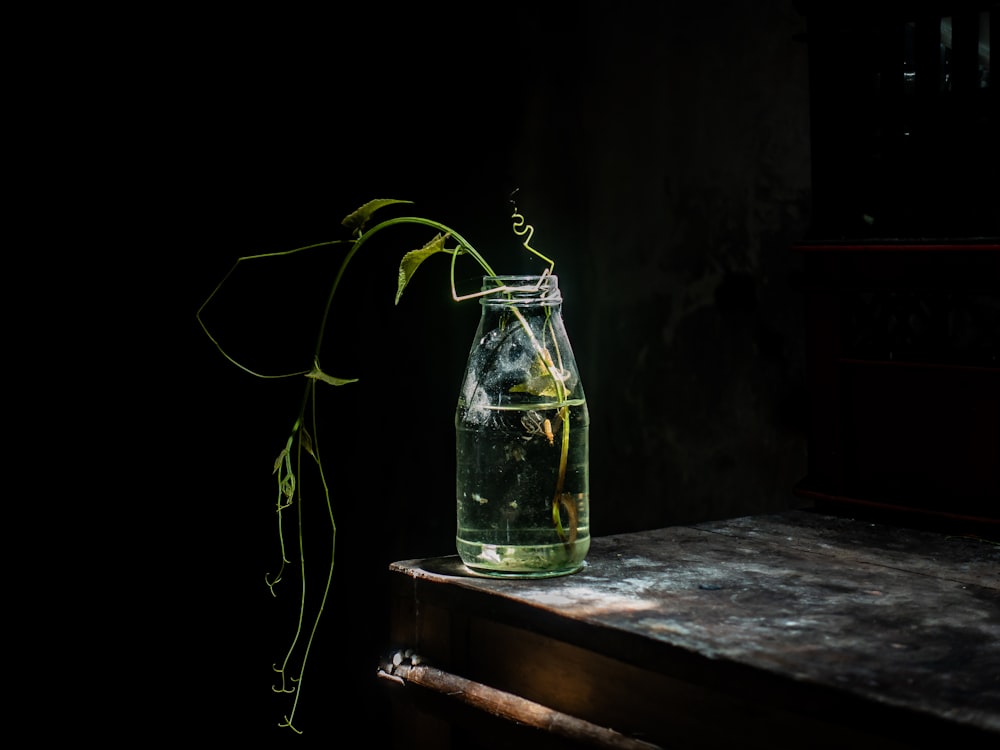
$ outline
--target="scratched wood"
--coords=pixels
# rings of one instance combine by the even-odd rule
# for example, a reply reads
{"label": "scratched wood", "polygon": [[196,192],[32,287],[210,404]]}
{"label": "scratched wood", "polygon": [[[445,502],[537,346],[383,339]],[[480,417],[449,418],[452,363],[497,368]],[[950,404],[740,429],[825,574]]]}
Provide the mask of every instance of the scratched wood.
{"label": "scratched wood", "polygon": [[[655,740],[695,746],[697,737],[718,738],[756,723],[757,746],[767,746],[769,727],[794,720],[794,732],[821,731],[833,746],[842,739],[836,730],[845,726],[881,746],[919,746],[926,732],[949,731],[967,747],[1000,742],[1000,546],[982,538],[920,531],[801,511],[741,518],[594,539],[586,568],[573,576],[541,580],[501,580],[470,575],[455,557],[401,561],[390,566],[396,586],[393,637],[399,646],[413,647],[441,666],[565,711]],[[737,721],[732,727],[717,719],[728,715]],[[660,736],[658,722],[672,729]]]}

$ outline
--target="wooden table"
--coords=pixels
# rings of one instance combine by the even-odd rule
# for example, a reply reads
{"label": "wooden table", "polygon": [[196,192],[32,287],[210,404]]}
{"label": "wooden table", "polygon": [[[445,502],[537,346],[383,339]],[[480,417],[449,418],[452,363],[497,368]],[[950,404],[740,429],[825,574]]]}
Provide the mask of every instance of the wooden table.
{"label": "wooden table", "polygon": [[594,538],[586,569],[572,576],[541,580],[505,580],[472,576],[454,556],[393,563],[392,640],[379,672],[393,698],[395,746],[475,748],[594,747],[886,748],[923,746],[1000,747],[1000,534],[941,534],[800,510]]}

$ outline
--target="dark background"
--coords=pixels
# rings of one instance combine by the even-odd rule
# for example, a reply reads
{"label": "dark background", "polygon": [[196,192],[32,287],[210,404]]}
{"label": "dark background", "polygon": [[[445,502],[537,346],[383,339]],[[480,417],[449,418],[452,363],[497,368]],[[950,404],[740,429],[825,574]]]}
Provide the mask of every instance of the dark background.
{"label": "dark background", "polygon": [[[278,563],[273,461],[283,447],[303,396],[303,379],[261,380],[227,363],[199,328],[194,313],[238,258],[342,238],[341,218],[374,197],[413,200],[412,213],[441,221],[460,231],[497,267],[513,273],[532,270],[510,229],[510,192],[535,232],[533,244],[557,261],[566,322],[590,405],[592,532],[603,535],[789,508],[807,463],[801,270],[791,245],[809,236],[812,211],[807,21],[791,0],[710,3],[580,3],[560,9],[546,4],[244,12],[142,20],[88,78],[117,113],[106,121],[84,108],[103,136],[73,144],[81,167],[114,181],[112,235],[129,249],[87,266],[115,291],[87,293],[85,304],[112,334],[106,358],[83,329],[69,339],[105,370],[117,408],[85,403],[86,419],[107,426],[124,472],[127,518],[101,547],[116,582],[110,597],[128,613],[107,622],[124,637],[109,649],[114,670],[100,670],[119,702],[117,729],[233,741],[295,739],[275,726],[290,704],[269,690],[298,613],[293,579],[272,599],[263,579]],[[322,392],[323,449],[332,479],[338,533],[335,584],[312,655],[296,723],[310,739],[345,740],[359,730],[373,748],[389,733],[374,669],[387,643],[387,565],[395,559],[453,554],[453,415],[459,382],[479,314],[478,305],[450,301],[446,259],[429,260],[397,307],[392,306],[399,257],[430,237],[404,229],[375,241],[352,262],[328,332],[324,370],[360,382]],[[244,265],[205,313],[206,324],[235,358],[261,373],[282,373],[309,368],[319,315],[342,252],[334,249]],[[321,511],[308,529],[310,593],[315,595],[325,572]],[[467,262],[459,279],[477,286],[478,268]],[[77,190],[85,194],[91,181],[74,168]]]}

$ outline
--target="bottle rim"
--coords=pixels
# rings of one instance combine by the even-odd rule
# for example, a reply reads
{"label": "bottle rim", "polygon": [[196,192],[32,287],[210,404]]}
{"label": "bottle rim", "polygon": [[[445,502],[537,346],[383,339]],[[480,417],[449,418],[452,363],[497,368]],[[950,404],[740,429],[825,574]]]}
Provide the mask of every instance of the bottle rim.
{"label": "bottle rim", "polygon": [[532,274],[484,276],[482,290],[484,294],[481,300],[482,304],[542,304],[553,305],[561,302],[561,294],[558,284],[558,277],[553,274]]}

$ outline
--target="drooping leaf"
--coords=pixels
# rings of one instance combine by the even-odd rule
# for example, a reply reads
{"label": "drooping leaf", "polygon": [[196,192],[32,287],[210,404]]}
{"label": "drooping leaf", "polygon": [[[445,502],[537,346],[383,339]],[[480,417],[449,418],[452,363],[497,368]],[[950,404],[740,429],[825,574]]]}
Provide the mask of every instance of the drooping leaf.
{"label": "drooping leaf", "polygon": [[397,290],[395,301],[397,306],[404,290],[422,262],[432,255],[446,250],[444,246],[448,236],[439,233],[420,249],[408,252],[403,257],[400,264]]}
{"label": "drooping leaf", "polygon": [[301,444],[303,448],[309,455],[318,460],[313,448],[313,442],[310,434],[304,426],[301,429]]}
{"label": "drooping leaf", "polygon": [[306,374],[306,377],[324,382],[336,386],[344,385],[350,383],[357,382],[357,379],[344,379],[331,376],[322,371],[318,362],[314,362],[313,370]]}
{"label": "drooping leaf", "polygon": [[388,205],[403,203],[412,203],[412,201],[391,199],[376,199],[366,203],[343,219],[342,225],[350,230],[354,236],[358,236],[362,234],[367,224],[376,210]]}
{"label": "drooping leaf", "polygon": [[290,437],[284,450],[281,451],[275,460],[272,474],[277,473],[289,453],[293,437]]}

